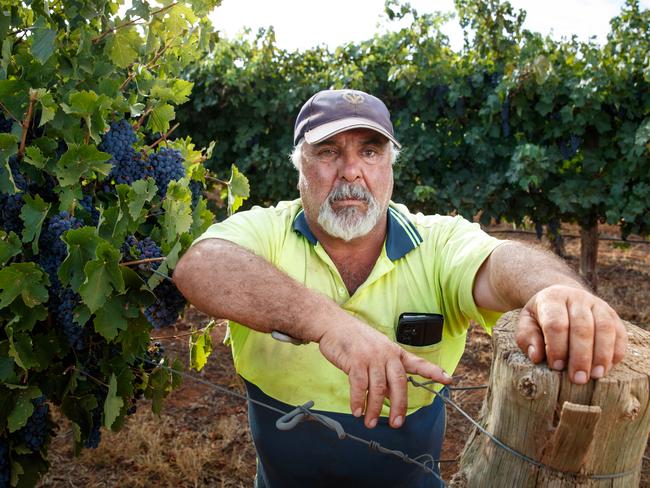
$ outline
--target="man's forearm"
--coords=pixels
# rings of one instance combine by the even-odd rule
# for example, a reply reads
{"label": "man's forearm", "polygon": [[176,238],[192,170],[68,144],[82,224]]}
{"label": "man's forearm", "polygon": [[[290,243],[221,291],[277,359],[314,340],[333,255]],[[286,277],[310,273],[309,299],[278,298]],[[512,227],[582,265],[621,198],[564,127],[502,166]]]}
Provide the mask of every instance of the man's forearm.
{"label": "man's forearm", "polygon": [[179,262],[174,272],[174,281],[181,292],[195,307],[211,316],[230,319],[262,332],[280,331],[302,340],[319,342],[326,320],[335,321],[346,318],[347,314],[330,299],[306,287],[282,272],[262,258],[237,245],[221,239],[206,239],[192,247]]}
{"label": "man's forearm", "polygon": [[437,366],[404,350],[384,335],[350,315],[329,298],[308,288],[285,274],[263,259],[236,245],[222,239],[208,239],[200,242],[187,252],[179,262],[174,273],[174,280],[180,290],[190,302],[200,310],[212,316],[231,319],[262,332],[277,330],[306,341],[318,342],[320,351],[326,359],[350,377],[350,407],[355,416],[360,416],[365,408],[365,423],[367,427],[375,427],[386,397],[390,399],[390,426],[401,427],[407,407],[406,374],[413,373],[447,385],[451,379]]}
{"label": "man's forearm", "polygon": [[547,252],[513,242],[506,242],[496,248],[482,266],[475,280],[474,297],[478,306],[489,310],[502,311],[523,307],[531,297],[543,289],[553,285],[564,285],[584,289],[588,289],[577,274],[572,270],[559,258]]}

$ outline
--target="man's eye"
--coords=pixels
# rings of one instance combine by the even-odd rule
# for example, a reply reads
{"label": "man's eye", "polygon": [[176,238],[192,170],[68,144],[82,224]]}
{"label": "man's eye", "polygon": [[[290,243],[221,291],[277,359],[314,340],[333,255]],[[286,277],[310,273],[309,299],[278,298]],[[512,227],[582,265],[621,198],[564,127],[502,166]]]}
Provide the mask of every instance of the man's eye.
{"label": "man's eye", "polygon": [[363,151],[363,155],[366,157],[373,157],[378,155],[378,153],[376,150],[372,149],[367,149]]}
{"label": "man's eye", "polygon": [[329,157],[335,155],[335,151],[329,149],[325,149],[318,152],[318,155],[322,157]]}

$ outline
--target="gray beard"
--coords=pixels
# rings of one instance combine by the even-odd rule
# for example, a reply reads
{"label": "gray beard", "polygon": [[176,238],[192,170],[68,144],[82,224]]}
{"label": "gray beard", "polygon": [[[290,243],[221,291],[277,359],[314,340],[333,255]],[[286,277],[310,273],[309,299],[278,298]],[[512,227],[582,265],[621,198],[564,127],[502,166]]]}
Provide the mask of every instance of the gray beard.
{"label": "gray beard", "polygon": [[[377,201],[369,191],[361,186],[348,183],[343,183],[333,189],[319,209],[318,222],[325,232],[333,237],[342,239],[347,242],[366,235],[375,227],[381,216],[381,209]],[[356,199],[364,201],[368,207],[366,212],[356,207],[348,207],[335,211],[332,206],[335,201],[345,199]]]}

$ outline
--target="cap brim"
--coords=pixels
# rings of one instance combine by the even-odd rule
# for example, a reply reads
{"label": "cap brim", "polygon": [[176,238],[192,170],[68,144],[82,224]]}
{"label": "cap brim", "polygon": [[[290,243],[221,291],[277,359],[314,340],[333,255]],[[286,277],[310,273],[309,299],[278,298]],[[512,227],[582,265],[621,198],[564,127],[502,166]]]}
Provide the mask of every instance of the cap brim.
{"label": "cap brim", "polygon": [[394,136],[387,131],[380,125],[373,121],[368,119],[355,117],[338,120],[321,125],[309,131],[305,132],[304,137],[306,142],[310,144],[316,144],[330,137],[342,132],[353,129],[362,128],[370,129],[380,133],[388,139],[400,149],[402,145],[396,140]]}

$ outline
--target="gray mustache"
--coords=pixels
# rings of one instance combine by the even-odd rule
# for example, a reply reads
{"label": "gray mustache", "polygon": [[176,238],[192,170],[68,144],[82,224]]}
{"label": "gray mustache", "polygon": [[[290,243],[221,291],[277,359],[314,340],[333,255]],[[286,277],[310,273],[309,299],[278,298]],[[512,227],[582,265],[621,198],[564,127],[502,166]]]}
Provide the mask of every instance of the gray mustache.
{"label": "gray mustache", "polygon": [[333,189],[328,198],[330,202],[334,202],[338,200],[351,199],[364,200],[362,201],[369,202],[372,200],[372,196],[369,191],[362,187],[361,186],[348,183],[344,183]]}

